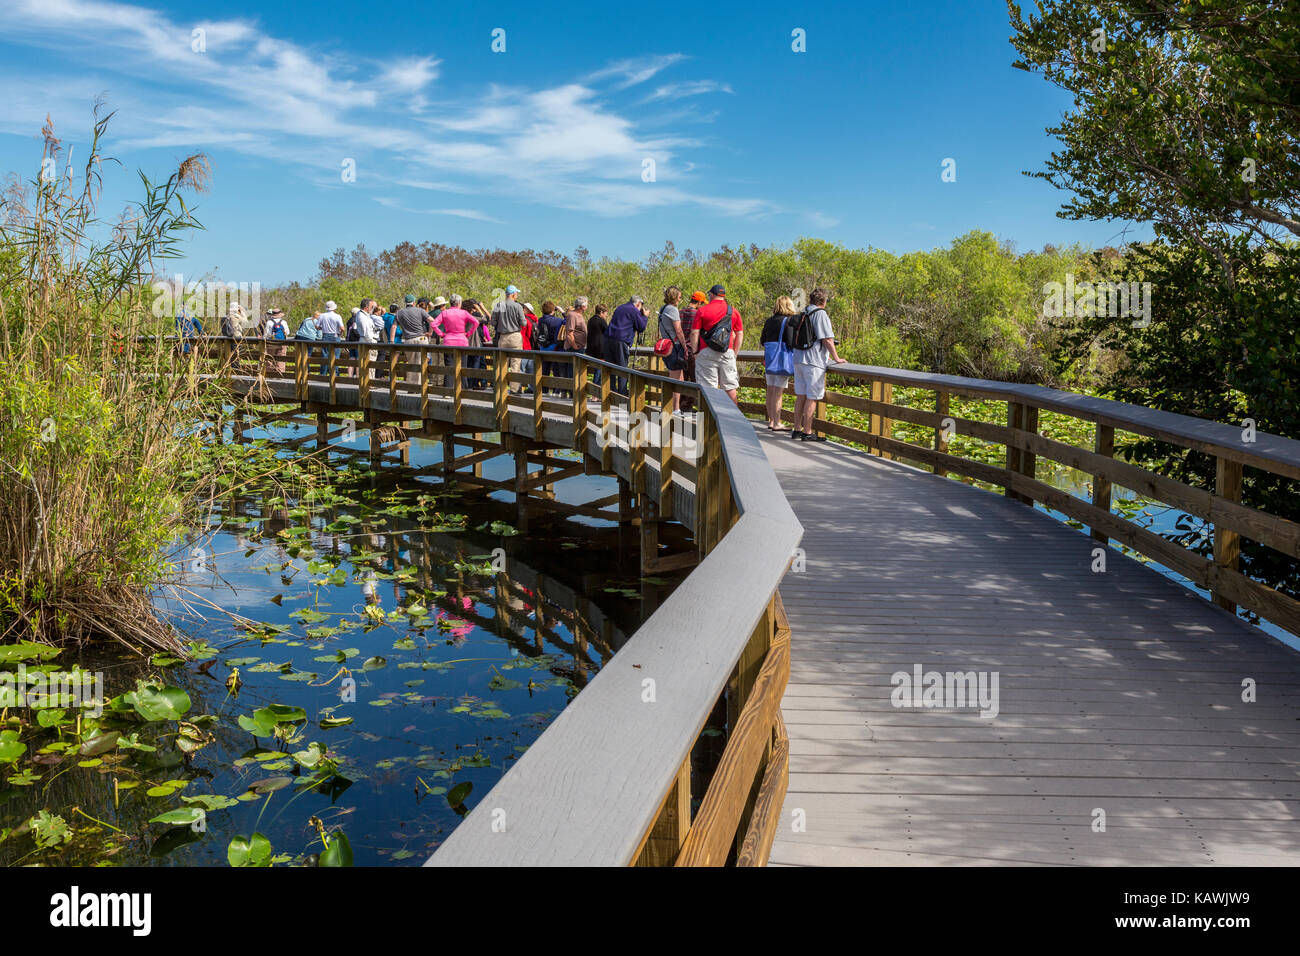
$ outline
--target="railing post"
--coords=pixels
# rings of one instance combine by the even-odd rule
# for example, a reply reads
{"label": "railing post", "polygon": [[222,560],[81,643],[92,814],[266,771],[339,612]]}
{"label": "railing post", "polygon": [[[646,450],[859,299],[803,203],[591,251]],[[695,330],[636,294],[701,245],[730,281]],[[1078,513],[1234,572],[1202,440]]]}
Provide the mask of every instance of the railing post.
{"label": "railing post", "polygon": [[503,436],[509,432],[509,413],[510,409],[509,400],[510,391],[507,377],[509,365],[509,361],[503,350],[499,349],[493,357],[494,410],[499,431]]}
{"label": "railing post", "polygon": [[[880,438],[885,439],[892,439],[892,432],[893,420],[882,413],[880,420]],[[881,382],[881,401],[886,404],[893,404],[893,383]],[[893,461],[894,453],[882,444],[880,453],[882,458]]]}
{"label": "railing post", "polygon": [[363,409],[368,409],[369,405],[371,350],[367,347],[363,347],[359,349],[358,364],[358,396],[359,406]]}
{"label": "railing post", "polygon": [[[1240,502],[1243,480],[1243,468],[1242,463],[1216,456],[1216,494],[1221,498],[1235,503]],[[1237,532],[1217,525],[1213,528],[1214,542],[1214,563],[1217,569],[1237,571],[1239,563],[1241,535]],[[1217,605],[1235,613],[1237,607],[1236,603],[1226,598],[1217,583],[1212,589],[1212,598]]]}
{"label": "railing post", "polygon": [[[1093,485],[1092,504],[1097,508],[1109,513],[1111,509],[1112,497],[1112,483],[1108,478],[1093,474]],[[1111,458],[1114,453],[1114,426],[1097,423],[1094,448],[1096,454]],[[1104,530],[1093,528],[1089,530],[1091,539],[1104,546],[1108,544],[1108,536]]]}
{"label": "railing post", "polygon": [[573,448],[585,456],[587,446],[585,441],[587,430],[587,387],[588,373],[585,355],[581,353],[573,353],[573,400],[572,404]]}
{"label": "railing post", "polygon": [[612,468],[613,443],[610,438],[611,398],[611,370],[608,366],[604,368],[601,378],[600,391],[601,415],[600,419],[601,429],[601,467],[603,472],[608,473]]}
{"label": "railing post", "polygon": [[645,450],[644,417],[646,382],[642,376],[629,370],[630,384],[630,394],[628,406],[628,442],[630,461],[629,467],[630,483],[634,492],[642,495],[645,491]]}
{"label": "railing post", "polygon": [[659,440],[658,457],[659,474],[658,505],[661,518],[671,518],[673,514],[672,478],[673,470],[673,392],[663,391],[661,395],[661,402],[658,425],[658,436]]}
{"label": "railing post", "polygon": [[441,354],[435,350],[438,346],[431,346],[429,351],[421,351],[419,364],[420,376],[420,397],[421,419],[426,421],[429,417],[428,412],[428,390],[431,376],[430,371],[431,363],[436,360],[441,363]]}
{"label": "railing post", "polygon": [[[935,410],[940,419],[939,425],[935,427],[934,447],[937,452],[947,455],[949,443],[948,432],[943,426],[943,419],[949,416],[950,397],[948,392],[942,391],[936,391],[936,399]],[[934,468],[934,474],[941,477],[947,475],[947,469],[937,464]]]}
{"label": "railing post", "polygon": [[463,389],[462,376],[462,354],[459,349],[455,349],[452,359],[452,385],[453,421],[457,424],[461,424],[462,410],[462,393]]}
{"label": "railing post", "polygon": [[[874,407],[869,415],[869,435],[878,440],[882,433],[882,417]],[[883,382],[871,378],[869,385],[869,392],[872,403],[883,403]],[[879,456],[883,454],[883,450],[878,441],[869,449],[871,453]]]}
{"label": "railing post", "polygon": [[537,441],[542,441],[543,415],[543,386],[542,381],[544,364],[539,355],[533,362],[533,415],[534,437]]}
{"label": "railing post", "polygon": [[681,848],[685,843],[690,827],[690,760],[688,756],[673,781],[655,821],[635,859],[634,866],[671,866],[676,860]]}
{"label": "railing post", "polygon": [[305,341],[296,341],[295,346],[295,371],[296,397],[301,401],[307,401],[309,397],[310,349]]}

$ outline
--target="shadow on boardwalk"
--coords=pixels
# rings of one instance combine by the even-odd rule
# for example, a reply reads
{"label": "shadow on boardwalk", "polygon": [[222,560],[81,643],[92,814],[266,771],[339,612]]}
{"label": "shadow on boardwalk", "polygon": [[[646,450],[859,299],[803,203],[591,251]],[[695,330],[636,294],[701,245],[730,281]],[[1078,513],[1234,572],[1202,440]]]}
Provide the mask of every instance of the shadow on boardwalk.
{"label": "shadow on boardwalk", "polygon": [[[783,705],[791,746],[789,791],[771,864],[1300,864],[1300,654],[1137,562],[1108,550],[1106,573],[1092,573],[1092,540],[1048,516],[1004,497],[833,444],[799,443],[763,429],[763,446],[805,531],[806,571],[787,575],[781,591],[793,630],[792,674]],[[1000,713],[991,720],[974,710],[900,709],[891,705],[891,674],[922,670],[998,672]],[[1243,680],[1256,682],[1257,703],[1243,703]],[[1097,811],[1105,811],[1105,832],[1094,832]]]}

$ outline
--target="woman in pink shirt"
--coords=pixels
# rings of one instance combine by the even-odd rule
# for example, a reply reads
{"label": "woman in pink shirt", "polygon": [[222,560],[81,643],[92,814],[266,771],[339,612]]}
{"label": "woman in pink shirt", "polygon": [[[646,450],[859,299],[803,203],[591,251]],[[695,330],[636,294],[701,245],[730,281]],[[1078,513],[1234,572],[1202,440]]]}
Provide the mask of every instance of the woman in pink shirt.
{"label": "woman in pink shirt", "polygon": [[460,295],[452,294],[450,298],[450,306],[439,313],[433,321],[434,327],[442,333],[442,345],[468,347],[470,337],[479,324],[479,320],[460,306],[463,300]]}

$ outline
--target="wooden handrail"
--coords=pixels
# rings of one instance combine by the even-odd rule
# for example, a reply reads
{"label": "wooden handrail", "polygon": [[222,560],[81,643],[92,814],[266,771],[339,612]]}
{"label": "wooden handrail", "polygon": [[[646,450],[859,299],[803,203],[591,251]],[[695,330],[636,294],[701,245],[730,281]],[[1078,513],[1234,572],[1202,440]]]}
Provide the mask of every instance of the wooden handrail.
{"label": "wooden handrail", "polygon": [[[505,434],[515,428],[539,440],[550,420],[561,418],[565,427],[546,436],[577,449],[657,502],[661,517],[671,513],[674,484],[691,481],[696,505],[688,518],[704,559],[482,799],[428,861],[428,865],[589,865],[762,863],[770,847],[788,773],[779,705],[789,671],[789,632],[776,592],[803,533],[749,423],[722,392],[571,353],[428,345],[190,337],[196,362],[209,347],[219,358],[219,376],[269,378],[292,400],[394,412],[417,398],[421,416],[461,423],[470,403],[491,401],[491,422]],[[690,758],[711,714],[724,695],[737,720],[694,822],[690,813]],[[509,356],[571,364],[571,376],[524,376],[534,391],[524,404],[510,393]],[[693,455],[679,457],[671,446],[672,395],[689,392],[697,397]],[[601,425],[618,413],[659,425],[617,448],[602,439]],[[628,396],[611,392],[612,375],[629,379]],[[543,386],[572,390],[570,398],[543,397]],[[491,369],[468,367],[468,355],[489,358]],[[472,391],[463,382],[477,378],[491,388]],[[593,393],[589,377],[599,368],[602,381]],[[430,384],[450,370],[454,382]],[[656,437],[659,444],[650,454],[643,441]],[[425,355],[443,357],[432,368]]]}
{"label": "wooden handrail", "polygon": [[[1187,578],[1227,610],[1243,607],[1295,635],[1300,635],[1300,601],[1239,571],[1242,538],[1300,559],[1300,523],[1240,503],[1243,467],[1251,467],[1289,479],[1300,478],[1300,441],[1258,431],[1249,437],[1245,428],[1043,386],[1000,382],[872,366],[847,364],[830,366],[824,406],[847,408],[869,417],[866,429],[830,420],[821,407],[814,427],[824,434],[866,446],[873,453],[927,466],[937,474],[954,474],[1000,486],[1008,496],[1028,504],[1039,503],[1087,526],[1096,544],[1116,540]],[[1213,531],[1212,556],[1207,558],[1112,511],[1112,491],[1115,484],[1204,520]],[[1116,430],[1183,447],[1212,457],[1217,468],[1214,489],[1197,487],[1114,457]],[[1095,442],[1088,449],[1050,439],[1040,433],[1039,413],[1052,412],[1095,424]],[[1036,478],[1038,458],[1090,474],[1094,489],[1090,502]],[[949,395],[1006,403],[1006,425],[964,418],[950,413]],[[1006,456],[1002,467],[952,454],[949,436],[963,435],[1004,446]],[[881,384],[935,393],[934,411],[898,404],[876,387]],[[894,420],[934,428],[934,442],[926,446],[892,437]],[[868,389],[869,397],[835,390],[837,381]],[[744,352],[737,358],[741,363],[762,362],[762,352]],[[741,387],[762,387],[763,378],[742,374]],[[759,404],[741,403],[747,411],[763,413]]]}

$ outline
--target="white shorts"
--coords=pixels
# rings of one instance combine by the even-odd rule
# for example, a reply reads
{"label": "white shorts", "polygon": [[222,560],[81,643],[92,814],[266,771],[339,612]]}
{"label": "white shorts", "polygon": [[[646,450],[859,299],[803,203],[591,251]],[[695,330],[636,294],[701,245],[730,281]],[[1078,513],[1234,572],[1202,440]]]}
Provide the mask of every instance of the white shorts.
{"label": "white shorts", "polygon": [[739,389],[739,378],[734,351],[730,349],[720,354],[706,345],[698,354],[696,358],[695,374],[696,382],[702,386],[729,391]]}
{"label": "white shorts", "polygon": [[766,385],[770,387],[779,387],[783,389],[787,386],[792,376],[783,374],[772,374],[768,373],[766,376]]}
{"label": "white shorts", "polygon": [[796,363],[794,367],[794,386],[796,396],[803,396],[809,399],[819,401],[824,398],[826,372],[825,368],[803,363]]}

